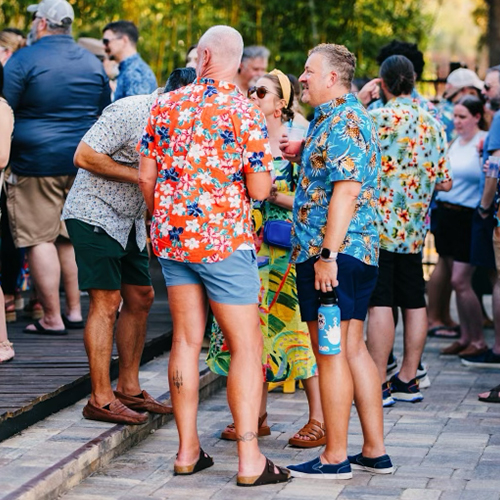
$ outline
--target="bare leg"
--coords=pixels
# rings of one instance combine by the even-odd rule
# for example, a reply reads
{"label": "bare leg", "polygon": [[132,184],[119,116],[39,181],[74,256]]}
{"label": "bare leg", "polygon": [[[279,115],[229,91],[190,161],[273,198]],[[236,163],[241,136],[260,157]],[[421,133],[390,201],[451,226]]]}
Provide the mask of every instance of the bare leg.
{"label": "bare leg", "polygon": [[470,264],[459,262],[454,262],[453,266],[452,281],[452,285],[456,293],[457,299],[457,305],[461,326],[461,336],[459,341],[463,346],[471,344],[479,348],[484,346],[485,342],[482,327],[482,314],[480,302],[472,287],[471,281],[474,268]]}
{"label": "bare leg", "polygon": [[58,330],[64,329],[64,324],[62,320],[60,307],[59,290],[61,268],[57,250],[54,243],[42,243],[28,249],[28,257],[31,273],[37,289],[38,297],[43,307],[45,315],[40,321],[41,325],[47,329]]}
{"label": "bare leg", "polygon": [[[268,389],[268,383],[264,382],[262,391],[262,395],[261,400],[259,412],[259,418],[267,412]],[[267,416],[266,418],[262,423],[262,425],[268,425],[267,422]]]}
{"label": "bare leg", "polygon": [[[174,327],[172,346],[168,368],[169,384],[174,415],[179,435],[179,451],[175,462],[175,466],[186,466],[195,463],[198,459],[200,446],[197,428],[197,415],[199,396],[199,358],[201,350],[207,315],[207,309],[205,292],[203,286],[194,284],[167,287],[168,299]],[[255,427],[258,421],[255,417]]]}
{"label": "bare leg", "polygon": [[211,301],[210,306],[225,336],[231,355],[231,363],[228,375],[227,390],[228,401],[233,417],[238,438],[237,442],[239,459],[239,474],[243,476],[251,476],[260,475],[265,465],[265,459],[259,449],[257,439],[257,426],[259,409],[262,395],[262,358],[263,342],[260,328],[257,304],[243,305],[225,305]]}
{"label": "bare leg", "polygon": [[493,314],[495,329],[495,338],[493,348],[493,353],[500,355],[500,275],[497,273],[495,281],[493,288]]}
{"label": "bare leg", "polygon": [[65,313],[70,321],[81,321],[82,319],[80,296],[80,291],[78,285],[78,277],[74,249],[72,244],[68,241],[56,242],[56,246],[58,253],[61,267],[63,283],[66,297],[66,306]]}
{"label": "bare leg", "polygon": [[394,344],[395,332],[394,317],[392,307],[370,307],[368,315],[367,342],[368,351],[376,365],[381,383],[385,382],[387,375],[387,361]]}
{"label": "bare leg", "polygon": [[3,291],[0,287],[0,343],[5,342],[3,341],[8,341],[7,332],[5,313],[5,301]]}
{"label": "bare leg", "polygon": [[[347,443],[348,427],[353,396],[353,381],[347,358],[347,339],[349,322],[341,321],[341,353],[330,356],[315,353],[319,374],[319,384],[325,424],[327,441],[326,447],[320,458],[323,463],[337,464],[347,459]],[[318,339],[318,326],[316,320],[307,322],[311,338]]]}
{"label": "bare leg", "polygon": [[427,335],[427,316],[426,307],[415,309],[403,309],[404,331],[404,349],[402,365],[398,377],[402,382],[407,382],[416,377],[416,373],[418,368],[425,344]]}
{"label": "bare leg", "polygon": [[364,442],[361,454],[366,457],[375,458],[386,454],[383,440],[383,414],[381,388],[382,381],[380,380],[377,368],[367,349],[363,336],[363,322],[358,320],[351,320],[350,322],[347,340],[347,357],[354,384],[354,399],[362,427]]}
{"label": "bare leg", "polygon": [[140,394],[141,390],[139,382],[139,368],[146,336],[147,318],[154,299],[154,292],[152,286],[138,286],[126,284],[122,284],[121,295],[123,299],[123,305],[118,319],[116,333],[116,340],[119,357],[119,376],[117,386],[117,390],[125,394],[133,396]]}
{"label": "bare leg", "polygon": [[89,312],[84,334],[84,343],[89,360],[92,391],[90,399],[91,404],[100,407],[107,405],[115,399],[111,385],[109,371],[112,352],[113,338],[113,327],[116,320],[116,313],[121,299],[119,290],[89,290],[90,303]]}
{"label": "bare leg", "polygon": [[453,259],[440,257],[430,278],[428,285],[428,305],[427,309],[429,328],[444,325],[451,327],[457,326],[450,316],[450,302],[452,290],[451,281]]}

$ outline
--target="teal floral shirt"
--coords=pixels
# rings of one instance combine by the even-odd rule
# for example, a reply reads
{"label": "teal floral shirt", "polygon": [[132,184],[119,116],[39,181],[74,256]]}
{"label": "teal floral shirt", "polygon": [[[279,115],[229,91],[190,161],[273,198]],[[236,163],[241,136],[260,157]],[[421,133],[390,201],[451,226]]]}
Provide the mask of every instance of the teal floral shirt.
{"label": "teal floral shirt", "polygon": [[421,252],[429,226],[428,210],[436,184],[450,180],[451,176],[447,166],[447,142],[444,130],[440,123],[410,98],[397,97],[389,101],[384,108],[370,112],[376,124],[382,151],[382,179],[379,206],[380,245],[382,249],[397,253],[416,253]]}
{"label": "teal floral shirt", "polygon": [[318,106],[315,111],[315,116],[310,125],[303,153],[293,211],[294,227],[292,235],[292,262],[300,263],[320,253],[325,233],[329,205],[336,181],[355,181],[361,183],[361,188],[354,214],[339,252],[356,258],[369,265],[378,265],[379,234],[376,225],[380,178],[380,150],[375,127],[368,113],[353,94],[347,94],[341,97]]}

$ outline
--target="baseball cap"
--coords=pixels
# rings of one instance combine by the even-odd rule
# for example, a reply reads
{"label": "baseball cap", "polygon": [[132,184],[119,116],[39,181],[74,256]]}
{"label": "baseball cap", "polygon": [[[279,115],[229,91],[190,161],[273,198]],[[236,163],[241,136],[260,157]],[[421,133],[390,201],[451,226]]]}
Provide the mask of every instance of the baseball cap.
{"label": "baseball cap", "polygon": [[484,86],[484,82],[479,78],[475,72],[469,69],[463,68],[458,68],[449,74],[447,81],[447,85],[454,88],[454,89],[459,90],[465,87],[472,87],[477,89],[482,90]]}
{"label": "baseball cap", "polygon": [[[36,13],[40,17],[42,17],[55,24],[60,25],[70,25],[74,20],[74,11],[71,5],[65,0],[43,0],[38,4],[33,4],[27,7],[28,12]],[[66,19],[70,19],[69,23]]]}

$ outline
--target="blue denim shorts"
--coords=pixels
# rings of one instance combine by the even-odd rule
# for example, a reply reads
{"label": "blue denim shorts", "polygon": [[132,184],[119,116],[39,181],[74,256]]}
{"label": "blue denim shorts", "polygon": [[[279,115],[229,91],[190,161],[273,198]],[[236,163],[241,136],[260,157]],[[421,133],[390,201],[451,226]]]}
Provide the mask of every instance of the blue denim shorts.
{"label": "blue denim shorts", "polygon": [[[339,254],[337,259],[338,271],[337,277],[339,284],[336,289],[342,321],[354,319],[364,321],[366,316],[371,295],[376,285],[378,273],[378,267],[365,264],[360,260],[345,254]],[[315,272],[314,267],[317,257],[313,257],[296,265],[296,279],[300,311],[302,321],[316,321],[318,317],[318,310],[320,303],[320,291],[315,289]]]}
{"label": "blue denim shorts", "polygon": [[260,283],[255,250],[237,250],[224,260],[210,264],[181,262],[158,257],[167,287],[183,285],[197,284],[205,287],[209,299],[217,303],[233,305],[245,305],[258,303],[258,297],[260,289]]}

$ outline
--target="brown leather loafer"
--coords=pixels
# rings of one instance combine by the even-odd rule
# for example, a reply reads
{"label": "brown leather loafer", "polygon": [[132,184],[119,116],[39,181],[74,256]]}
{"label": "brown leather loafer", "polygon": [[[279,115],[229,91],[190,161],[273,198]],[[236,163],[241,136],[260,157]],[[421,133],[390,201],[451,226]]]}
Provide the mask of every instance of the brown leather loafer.
{"label": "brown leather loafer", "polygon": [[142,393],[143,398],[126,395],[118,391],[114,391],[115,396],[125,405],[129,408],[135,411],[146,411],[150,413],[161,414],[170,414],[173,412],[172,407],[155,400],[150,394],[143,390]]}
{"label": "brown leather loafer", "polygon": [[107,422],[114,423],[134,425],[139,425],[148,421],[148,415],[139,413],[130,409],[117,399],[114,399],[109,405],[109,409],[98,407],[94,405],[89,401],[83,410],[83,416],[87,419]]}

